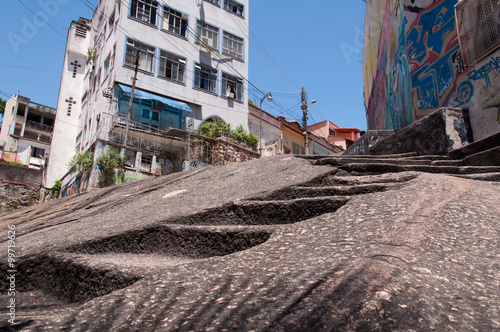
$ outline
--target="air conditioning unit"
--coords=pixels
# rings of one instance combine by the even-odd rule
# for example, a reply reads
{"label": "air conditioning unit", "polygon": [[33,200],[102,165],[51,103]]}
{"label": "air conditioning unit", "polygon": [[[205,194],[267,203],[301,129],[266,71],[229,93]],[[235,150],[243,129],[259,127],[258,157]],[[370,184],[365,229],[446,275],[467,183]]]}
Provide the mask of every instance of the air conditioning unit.
{"label": "air conditioning unit", "polygon": [[201,37],[201,48],[209,52],[212,50],[212,46],[213,42],[212,39],[211,39],[207,37]]}
{"label": "air conditioning unit", "polygon": [[153,103],[153,108],[158,109],[164,110],[163,109],[165,108],[165,104],[163,102],[156,100],[154,100]]}
{"label": "air conditioning unit", "polygon": [[231,99],[235,99],[236,97],[236,93],[234,85],[228,84],[226,88],[226,97]]}

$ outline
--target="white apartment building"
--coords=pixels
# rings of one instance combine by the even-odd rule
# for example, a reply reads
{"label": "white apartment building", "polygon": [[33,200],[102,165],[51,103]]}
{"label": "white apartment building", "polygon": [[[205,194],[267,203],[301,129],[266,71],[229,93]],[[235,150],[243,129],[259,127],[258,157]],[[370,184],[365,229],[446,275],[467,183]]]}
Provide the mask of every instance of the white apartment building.
{"label": "white apartment building", "polygon": [[44,167],[46,162],[46,157],[50,154],[53,128],[56,115],[56,109],[33,102],[28,98],[22,96],[18,93],[9,99],[6,103],[2,127],[0,133],[0,147],[2,147],[2,153],[9,153],[13,161],[19,162],[31,168],[40,169]]}
{"label": "white apartment building", "polygon": [[[81,18],[77,21],[73,21],[69,30],[60,88],[53,142],[47,173],[45,187],[51,187],[55,181],[66,175],[68,163],[77,152],[90,150],[95,152],[95,158],[108,147],[114,147],[127,156],[127,166],[132,170],[149,174],[167,174],[182,169],[181,156],[184,146],[174,137],[172,129],[195,131],[206,121],[218,117],[234,126],[241,124],[248,131],[248,0],[174,0],[164,1],[142,0],[101,0],[91,20]],[[128,123],[128,113],[134,78],[135,60],[138,55],[139,61],[130,121]]]}

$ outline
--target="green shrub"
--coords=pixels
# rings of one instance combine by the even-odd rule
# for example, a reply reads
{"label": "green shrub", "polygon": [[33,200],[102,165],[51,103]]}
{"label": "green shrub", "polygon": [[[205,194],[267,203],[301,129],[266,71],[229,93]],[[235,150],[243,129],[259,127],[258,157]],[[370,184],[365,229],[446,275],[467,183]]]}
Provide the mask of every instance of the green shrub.
{"label": "green shrub", "polygon": [[118,153],[112,149],[108,149],[102,154],[98,156],[97,162],[102,172],[103,177],[103,181],[105,185],[111,185],[114,181],[115,173],[115,169],[120,166],[122,166],[125,162],[126,157]]}
{"label": "green shrub", "polygon": [[92,168],[93,161],[94,157],[93,153],[89,151],[87,151],[83,152],[77,153],[69,163],[68,166],[70,172],[72,173],[76,172],[79,175],[89,174]]}

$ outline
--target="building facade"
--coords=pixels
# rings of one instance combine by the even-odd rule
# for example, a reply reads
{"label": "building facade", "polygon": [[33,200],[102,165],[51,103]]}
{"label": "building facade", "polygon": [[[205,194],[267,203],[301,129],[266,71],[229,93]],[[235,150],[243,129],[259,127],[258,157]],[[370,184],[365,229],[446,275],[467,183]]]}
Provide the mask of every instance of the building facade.
{"label": "building facade", "polygon": [[362,131],[356,128],[341,128],[330,121],[326,120],[321,122],[308,126],[308,130],[312,132],[314,135],[325,139],[329,144],[333,144],[340,147],[344,150],[348,149],[358,138],[358,134]]}
{"label": "building facade", "polygon": [[369,130],[393,129],[398,130],[442,107],[462,108],[468,116],[475,140],[500,132],[499,96],[500,90],[500,2],[493,0],[367,0],[366,7],[363,64],[364,86],[364,97]]}
{"label": "building facade", "polygon": [[249,131],[259,138],[259,144],[258,148],[261,152],[262,157],[266,157],[276,155],[281,152],[282,143],[281,141],[282,135],[281,122],[275,117],[254,105],[249,104],[249,110],[248,123]]}
{"label": "building facade", "polygon": [[0,144],[3,148],[3,153],[8,153],[9,157],[3,156],[2,159],[14,161],[21,163],[32,168],[39,169],[44,168],[46,164],[46,160],[50,154],[52,138],[56,113],[56,109],[33,102],[28,98],[16,94],[8,100],[6,103],[2,127],[0,133]]}
{"label": "building facade", "polygon": [[[67,163],[76,153],[89,150],[95,152],[95,158],[106,149],[112,148],[126,155],[128,171],[141,175],[165,174],[182,170],[185,145],[178,139],[168,134],[168,128],[196,131],[204,122],[216,117],[234,125],[240,124],[248,130],[247,86],[248,78],[248,0],[231,1],[209,0],[189,1],[174,0],[167,3],[150,0],[133,0],[129,1],[101,0],[91,20],[81,19],[73,22],[69,30],[58,104],[59,115],[54,134],[54,145],[47,175],[46,187],[67,173]],[[98,184],[98,170],[96,165],[90,180],[91,187]]]}

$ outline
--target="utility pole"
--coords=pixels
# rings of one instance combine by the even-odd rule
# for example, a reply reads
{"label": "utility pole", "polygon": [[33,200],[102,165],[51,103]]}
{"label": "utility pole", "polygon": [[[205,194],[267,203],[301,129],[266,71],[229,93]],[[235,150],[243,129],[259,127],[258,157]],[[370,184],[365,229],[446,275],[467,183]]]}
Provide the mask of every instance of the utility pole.
{"label": "utility pole", "polygon": [[302,87],[301,97],[302,103],[301,108],[303,112],[303,134],[304,138],[305,154],[308,155],[308,144],[307,125],[307,117],[308,113],[307,106],[306,93],[304,87]]}
{"label": "utility pole", "polygon": [[124,145],[127,146],[128,142],[129,130],[133,106],[133,102],[137,77],[139,62],[140,51],[137,51],[137,54],[135,58],[135,62],[134,75],[132,83],[132,87],[129,104],[127,117],[126,128],[125,138]]}

